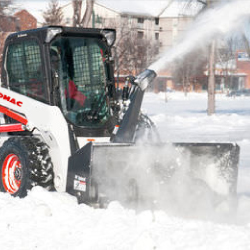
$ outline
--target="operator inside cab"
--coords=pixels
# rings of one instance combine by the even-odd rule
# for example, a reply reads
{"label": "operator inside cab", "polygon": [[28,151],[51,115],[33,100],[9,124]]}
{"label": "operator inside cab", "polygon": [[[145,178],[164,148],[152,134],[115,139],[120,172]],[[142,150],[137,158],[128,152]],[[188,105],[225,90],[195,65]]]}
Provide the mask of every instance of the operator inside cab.
{"label": "operator inside cab", "polygon": [[[67,107],[69,110],[78,109],[81,107],[83,107],[86,99],[86,97],[82,92],[78,91],[77,87],[74,82],[70,77],[68,83],[65,87],[64,92],[67,102]],[[60,65],[60,56],[59,52],[56,51],[56,49],[50,49],[51,66],[53,82],[55,86],[59,86],[59,82],[58,81],[59,77],[62,72]]]}

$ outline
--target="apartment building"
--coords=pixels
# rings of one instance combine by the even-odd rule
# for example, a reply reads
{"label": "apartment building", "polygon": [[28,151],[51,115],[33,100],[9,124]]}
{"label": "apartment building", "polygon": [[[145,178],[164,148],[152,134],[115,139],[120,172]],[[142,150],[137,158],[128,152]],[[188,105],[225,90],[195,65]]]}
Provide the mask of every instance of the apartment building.
{"label": "apartment building", "polygon": [[[108,28],[116,28],[118,38],[126,30],[130,30],[134,37],[145,38],[158,42],[160,47],[160,51],[166,50],[174,45],[180,36],[184,33],[188,26],[193,20],[195,16],[201,8],[202,4],[196,4],[192,6],[186,6],[192,10],[184,8],[188,1],[177,1],[167,0],[154,2],[156,1],[119,1],[111,0],[107,1],[101,0],[97,0],[94,2],[92,18],[89,26],[99,28],[107,27]],[[72,2],[62,7],[63,11],[65,25],[72,26],[73,22],[73,9]],[[82,17],[86,9],[86,1],[83,1],[82,11]]]}
{"label": "apartment building", "polygon": [[[194,9],[192,13],[186,13],[186,10],[185,5],[188,1],[174,1],[170,0],[160,1],[125,1],[121,0],[119,1],[111,0],[107,1],[103,0],[95,0],[93,6],[93,13],[88,27],[103,28],[115,28],[117,33],[116,45],[119,49],[119,43],[124,36],[130,36],[131,41],[143,39],[151,42],[146,45],[147,48],[152,47],[149,54],[159,54],[172,47],[178,40],[193,20],[195,15],[200,9],[200,7],[194,6],[186,6]],[[65,25],[72,26],[74,22],[72,18],[74,13],[72,3],[70,3],[62,7],[63,11]],[[172,87],[170,72],[164,71],[166,72],[161,72],[158,81],[161,81],[161,86],[165,86],[167,81],[168,87]],[[83,5],[81,11],[82,17],[86,9],[86,1],[83,1]],[[148,62],[149,65],[151,59],[149,55]],[[120,72],[120,75],[128,73],[126,72]],[[160,84],[156,84],[157,87]]]}

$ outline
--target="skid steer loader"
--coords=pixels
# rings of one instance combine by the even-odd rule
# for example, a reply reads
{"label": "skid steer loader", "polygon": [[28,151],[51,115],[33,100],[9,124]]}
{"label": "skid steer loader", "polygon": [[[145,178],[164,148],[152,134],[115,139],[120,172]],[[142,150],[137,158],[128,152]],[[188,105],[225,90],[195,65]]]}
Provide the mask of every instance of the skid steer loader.
{"label": "skid steer loader", "polygon": [[6,40],[3,55],[0,93],[1,131],[0,164],[0,190],[22,198],[34,186],[39,185],[47,189],[70,193],[78,198],[79,202],[91,204],[100,204],[102,200],[122,199],[128,201],[135,201],[145,196],[149,196],[155,199],[155,194],[163,192],[173,175],[183,168],[194,179],[204,183],[216,193],[228,196],[236,193],[239,146],[229,143],[210,144],[206,143],[186,143],[163,144],[157,138],[155,143],[139,142],[138,135],[148,133],[154,130],[154,125],[140,110],[144,91],[157,75],[153,70],[148,69],[135,77],[128,77],[122,93],[119,95],[115,85],[111,48],[115,41],[115,29],[93,29],[51,26],[11,34]]}

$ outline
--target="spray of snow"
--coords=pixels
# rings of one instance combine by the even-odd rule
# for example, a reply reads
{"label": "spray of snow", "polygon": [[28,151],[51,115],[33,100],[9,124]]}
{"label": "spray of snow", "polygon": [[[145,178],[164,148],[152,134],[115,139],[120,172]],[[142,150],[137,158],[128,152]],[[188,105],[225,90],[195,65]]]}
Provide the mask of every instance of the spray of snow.
{"label": "spray of snow", "polygon": [[153,70],[157,73],[162,70],[167,68],[171,62],[186,55],[187,53],[192,51],[198,47],[203,47],[209,44],[211,40],[219,35],[224,35],[235,30],[241,26],[242,26],[248,16],[249,18],[250,1],[238,0],[212,8],[199,15],[194,23],[193,23],[179,43],[171,49],[165,52],[161,58],[148,67],[149,69]]}
{"label": "spray of snow", "polygon": [[[225,178],[220,176],[221,164],[214,155],[203,153],[202,157],[191,154],[188,146],[177,147],[171,144],[147,144],[144,140],[138,143],[134,146],[119,146],[94,149],[93,168],[93,175],[99,185],[99,192],[106,195],[110,201],[116,200],[127,207],[134,207],[135,203],[138,210],[157,210],[162,209],[176,215],[191,218],[197,218],[213,219],[218,218],[218,207],[223,203],[226,203],[228,212],[230,208],[226,202],[226,198],[231,184]],[[139,195],[139,204],[130,198],[131,187],[133,193],[133,183],[136,183]],[[193,174],[194,170],[198,169],[197,173]]]}

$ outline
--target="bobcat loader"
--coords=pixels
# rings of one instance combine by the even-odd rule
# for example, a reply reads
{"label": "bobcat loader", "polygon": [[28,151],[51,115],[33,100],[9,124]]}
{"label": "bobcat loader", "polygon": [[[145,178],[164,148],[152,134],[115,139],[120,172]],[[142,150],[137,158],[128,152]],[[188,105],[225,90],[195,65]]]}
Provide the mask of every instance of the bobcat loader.
{"label": "bobcat loader", "polygon": [[32,187],[38,185],[50,190],[69,193],[77,197],[79,201],[89,204],[100,204],[103,200],[108,201],[116,199],[127,201],[136,201],[147,196],[156,199],[156,194],[165,195],[164,191],[172,177],[184,169],[185,174],[209,187],[213,192],[223,196],[230,196],[236,193],[239,148],[236,144],[226,143],[182,143],[164,144],[156,138],[153,143],[149,140],[140,143],[139,135],[153,135],[154,125],[140,110],[144,91],[157,75],[150,68],[135,77],[128,77],[121,94],[116,90],[111,49],[115,41],[115,29],[93,29],[51,26],[32,30],[23,31],[9,35],[5,43],[1,75],[0,100],[1,123],[0,128],[1,137],[0,158],[0,190],[23,198]]}

